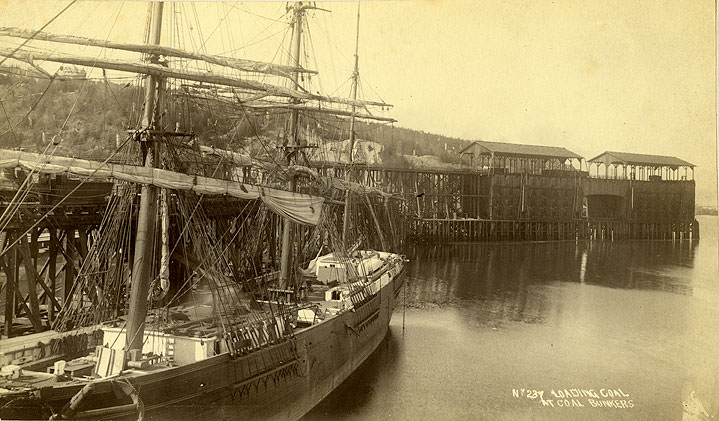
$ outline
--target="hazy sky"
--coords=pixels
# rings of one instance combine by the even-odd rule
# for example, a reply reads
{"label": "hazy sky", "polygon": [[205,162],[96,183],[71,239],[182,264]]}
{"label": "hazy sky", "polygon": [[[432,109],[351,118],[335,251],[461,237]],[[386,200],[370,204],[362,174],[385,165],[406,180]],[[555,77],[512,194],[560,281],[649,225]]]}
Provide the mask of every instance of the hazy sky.
{"label": "hazy sky", "polygon": [[[463,138],[563,146],[588,158],[610,150],[678,156],[697,165],[697,203],[716,203],[715,25],[713,0],[633,1],[444,1],[440,1],[363,2],[361,9],[360,64],[365,99],[382,99],[395,105],[391,114],[401,126]],[[207,41],[205,46],[209,52],[234,52],[237,56],[282,62],[278,48],[284,36],[284,3],[244,3],[226,5],[185,3],[168,8],[166,13],[187,12],[183,30]],[[306,57],[322,73],[317,89],[338,95],[348,95],[354,44],[356,3],[318,3],[319,7],[330,9],[331,13],[316,11],[309,15],[312,50]],[[96,37],[141,42],[147,6],[139,2],[80,2],[45,30],[52,32],[82,34]],[[0,25],[38,28],[68,2],[0,0]],[[187,38],[185,48],[193,46]]]}

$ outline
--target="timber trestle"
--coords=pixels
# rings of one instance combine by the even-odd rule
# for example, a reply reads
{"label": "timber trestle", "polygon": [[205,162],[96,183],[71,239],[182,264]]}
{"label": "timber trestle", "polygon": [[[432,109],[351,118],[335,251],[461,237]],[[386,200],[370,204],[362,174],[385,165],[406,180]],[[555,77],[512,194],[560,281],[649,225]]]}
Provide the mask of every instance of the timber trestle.
{"label": "timber trestle", "polygon": [[[364,247],[400,251],[410,242],[501,241],[547,241],[589,239],[619,240],[623,239],[680,240],[698,239],[699,227],[694,218],[694,180],[637,180],[592,178],[579,171],[556,171],[543,174],[521,174],[475,170],[425,170],[390,168],[361,165],[352,166],[351,181],[368,190],[353,191],[351,228],[364,239]],[[3,281],[0,299],[4,306],[3,337],[14,336],[27,331],[47,330],[61,310],[95,235],[114,192],[113,183],[89,182],[74,190],[79,181],[58,177],[41,176],[15,216],[0,233],[0,243],[5,251],[0,260]],[[208,229],[225,232],[245,207],[240,200],[227,197],[203,198],[203,207],[209,220]],[[327,199],[328,219],[341,233],[344,192],[335,188]],[[313,167],[319,175],[344,180],[347,165]],[[4,182],[0,186],[0,211],[4,211],[17,189],[16,184]],[[311,228],[297,226],[295,248],[313,240]],[[281,218],[271,215],[266,238],[275,238],[280,231]],[[250,183],[257,182],[261,176],[247,167],[239,181]],[[267,251],[270,261],[276,261],[280,253],[274,241]],[[243,244],[228,243],[226,249],[230,255],[242,252]],[[304,255],[300,249],[298,254],[304,263],[315,256]],[[374,194],[378,189],[390,195]],[[299,191],[307,186],[299,183]],[[253,230],[250,225],[241,230]]]}

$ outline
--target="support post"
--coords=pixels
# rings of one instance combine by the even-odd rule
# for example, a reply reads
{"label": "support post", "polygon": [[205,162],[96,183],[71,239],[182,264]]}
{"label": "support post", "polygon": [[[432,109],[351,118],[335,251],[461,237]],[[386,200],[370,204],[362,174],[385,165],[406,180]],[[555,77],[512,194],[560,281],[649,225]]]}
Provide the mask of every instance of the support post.
{"label": "support post", "polygon": [[88,237],[86,231],[85,232],[86,227],[81,227],[77,229],[78,233],[78,249],[81,259],[84,261],[87,256],[88,252]]}
{"label": "support post", "polygon": [[56,269],[57,251],[57,232],[54,228],[50,228],[49,233],[50,237],[49,242],[48,255],[49,263],[48,270],[49,288],[52,293],[52,297],[47,300],[48,308],[48,320],[51,326],[55,318],[55,307],[53,304],[53,299],[55,299],[56,285],[56,277],[57,273]]}
{"label": "support post", "polygon": [[490,179],[489,192],[489,201],[488,217],[490,220],[493,219],[493,206],[494,192],[495,176],[494,171],[491,171],[489,175]]}
{"label": "support post", "polygon": [[[393,239],[392,244],[393,242],[392,247],[395,248],[399,247],[399,244],[397,242],[397,235],[396,235],[392,219],[393,219],[393,216],[389,209],[388,198],[385,197],[383,202],[389,225],[391,237]],[[384,250],[387,251],[391,251],[389,250]]]}
{"label": "support post", "polygon": [[[34,312],[33,296],[39,305],[39,301],[37,298],[37,285],[40,285],[50,302],[50,308],[61,308],[54,295],[42,278],[42,275],[48,267],[50,263],[49,259],[45,264],[39,273],[35,265],[35,261],[32,257],[32,251],[27,243],[21,240],[19,250],[25,263],[26,275],[28,283],[29,296]],[[37,314],[38,318],[40,318],[39,307]],[[31,290],[30,285],[31,281],[33,286]],[[29,266],[27,262],[33,262],[29,264]]]}
{"label": "support post", "polygon": [[[15,313],[15,287],[17,283],[17,252],[16,245],[13,245],[12,250],[7,255],[5,270],[7,282],[6,281],[5,302],[5,324],[4,328],[5,336],[9,338],[12,336],[12,326]],[[10,244],[14,243],[15,237],[12,232],[9,232],[6,242]]]}
{"label": "support post", "polygon": [[377,217],[375,213],[371,202],[368,195],[365,194],[365,198],[371,215],[375,224],[382,248],[384,250],[388,250],[388,249],[382,230],[381,226]]}
{"label": "support post", "polygon": [[72,289],[74,279],[74,275],[75,263],[74,265],[75,254],[74,250],[75,248],[73,244],[75,231],[74,229],[69,229],[65,231],[65,258],[66,260],[64,276],[64,289],[63,293],[65,306],[70,298],[69,295]]}
{"label": "support post", "polygon": [[25,269],[25,275],[30,304],[29,306],[30,312],[28,316],[36,332],[41,332],[43,328],[40,317],[39,303],[37,293],[36,274],[27,240],[25,235],[21,235],[18,246],[22,255],[22,258]]}

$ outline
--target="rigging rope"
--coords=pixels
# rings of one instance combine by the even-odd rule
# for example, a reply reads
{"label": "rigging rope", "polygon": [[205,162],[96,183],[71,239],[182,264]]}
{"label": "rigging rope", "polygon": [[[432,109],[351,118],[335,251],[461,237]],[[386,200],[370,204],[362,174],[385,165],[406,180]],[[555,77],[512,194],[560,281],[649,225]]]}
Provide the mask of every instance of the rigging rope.
{"label": "rigging rope", "polygon": [[75,3],[79,0],[73,0],[68,4],[59,12],[54,16],[39,29],[30,37],[23,42],[17,47],[13,50],[11,54],[3,58],[0,62],[0,66],[9,58],[11,58],[15,53],[32,40],[48,26],[61,15],[67,10]]}
{"label": "rigging rope", "polygon": [[[0,217],[0,224],[3,230],[6,228],[12,218],[29,194],[34,181],[33,175],[36,171],[32,168],[11,201],[11,206],[8,206]],[[57,134],[51,138],[50,142],[45,147],[41,155],[45,156],[52,145],[53,147],[49,154],[51,157],[59,146],[60,142],[55,142],[56,138],[61,135],[82,95],[88,84],[87,80],[84,80],[72,106],[67,116]],[[32,108],[25,116],[22,121],[31,113],[44,97],[54,80],[54,76]],[[116,15],[114,20],[107,33],[106,40],[108,39],[118,19],[122,6]],[[34,33],[32,37],[24,41],[13,53],[32,39],[50,23],[50,21],[39,30]],[[62,13],[73,4],[77,0],[73,0],[68,6],[55,16],[51,21],[58,17]],[[1,257],[8,249],[7,248],[0,252]],[[96,59],[98,59],[101,53],[97,54]],[[36,223],[30,229],[37,225]],[[3,59],[0,64],[5,61]],[[25,187],[26,191],[22,191]],[[4,217],[7,220],[3,221]]]}
{"label": "rigging rope", "polygon": [[19,242],[22,237],[28,234],[36,227],[46,219],[63,203],[74,193],[97,173],[101,168],[106,164],[133,138],[129,135],[124,142],[109,156],[102,163],[102,165],[98,166],[94,171],[87,176],[63,198],[59,201],[49,210],[45,212],[42,216],[14,241],[3,249],[0,253],[0,257],[1,257],[12,248],[15,244]]}

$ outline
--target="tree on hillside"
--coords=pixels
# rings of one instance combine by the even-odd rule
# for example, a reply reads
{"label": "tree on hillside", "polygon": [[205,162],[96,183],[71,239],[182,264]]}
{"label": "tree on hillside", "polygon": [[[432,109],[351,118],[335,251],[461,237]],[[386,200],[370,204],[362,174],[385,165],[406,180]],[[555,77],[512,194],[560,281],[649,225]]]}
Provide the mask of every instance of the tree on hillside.
{"label": "tree on hillside", "polygon": [[[143,88],[131,83],[116,83],[106,80],[49,80],[14,75],[0,74],[0,83],[5,89],[1,98],[5,114],[0,116],[0,148],[23,148],[29,151],[43,151],[53,138],[59,154],[81,157],[102,158],[115,151],[115,135],[125,136],[126,130],[137,127],[141,116]],[[244,109],[224,98],[200,97],[188,95],[184,88],[168,92],[164,113],[171,126],[167,130],[174,130],[174,122],[178,121],[180,130],[195,133],[203,144],[243,151],[255,151],[264,154],[275,147],[287,129],[287,110],[259,113]],[[382,144],[384,148],[381,157],[386,166],[406,167],[407,163],[401,155],[435,155],[445,162],[453,163],[460,162],[457,153],[467,142],[463,140],[390,125],[359,121],[356,125],[357,137]],[[309,129],[325,142],[349,139],[349,119],[307,113],[303,129]]]}

